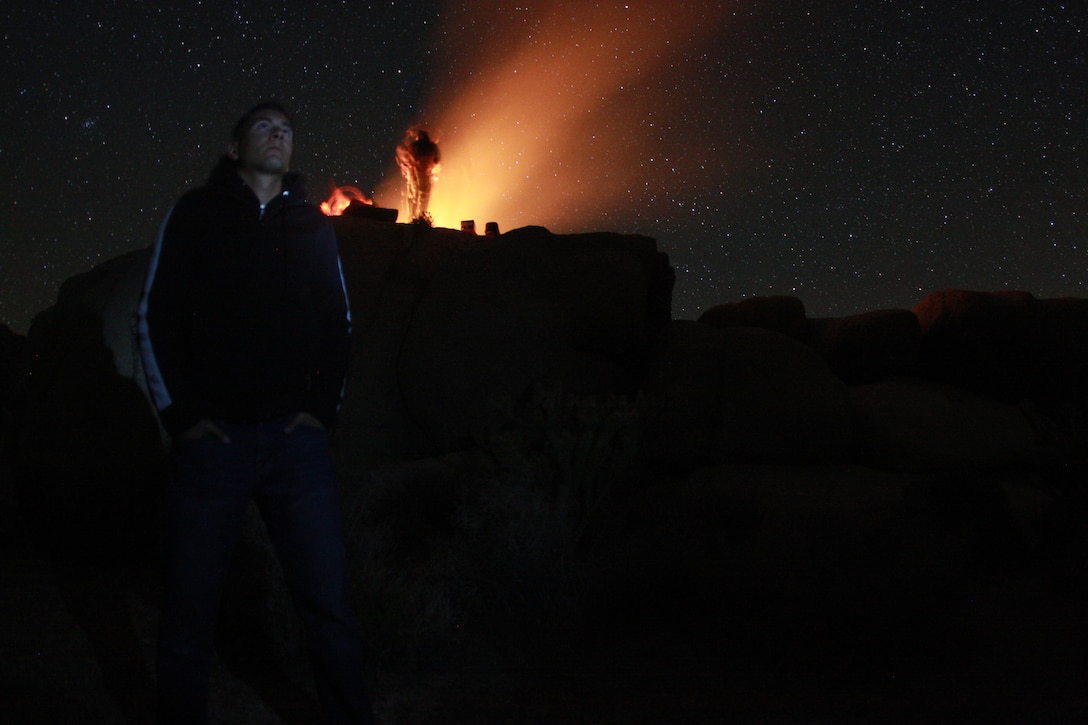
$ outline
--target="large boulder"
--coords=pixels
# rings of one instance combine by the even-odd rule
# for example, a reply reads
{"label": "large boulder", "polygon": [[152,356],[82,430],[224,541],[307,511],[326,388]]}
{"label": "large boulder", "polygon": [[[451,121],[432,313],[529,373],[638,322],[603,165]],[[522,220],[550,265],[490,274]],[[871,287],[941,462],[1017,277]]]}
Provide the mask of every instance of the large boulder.
{"label": "large boulder", "polygon": [[[782,466],[724,465],[701,468],[685,478],[646,488],[632,497],[625,522],[630,541],[614,571],[625,604],[615,610],[635,623],[658,617],[668,621],[700,615],[720,624],[731,647],[751,646],[757,653],[776,643],[790,652],[803,641],[835,650],[882,639],[890,646],[898,636],[887,628],[917,623],[916,635],[931,636],[933,606],[992,570],[995,561],[1024,554],[1053,499],[1014,480],[1002,480],[984,473],[926,474],[881,471],[857,465],[788,467]],[[929,648],[906,634],[899,644]],[[958,630],[964,622],[958,617],[951,625]]]}
{"label": "large boulder", "polygon": [[655,579],[668,581],[670,577],[690,577],[707,582],[731,580],[729,596],[750,596],[761,590],[826,585],[834,570],[870,555],[871,537],[892,524],[901,496],[914,479],[903,474],[878,471],[854,465],[789,467],[773,465],[732,464],[703,467],[679,481],[648,487],[631,498],[629,517],[633,546],[648,566],[656,568]]}
{"label": "large boulder", "polygon": [[775,462],[789,464],[824,463],[845,459],[851,444],[851,419],[848,390],[813,349],[785,335],[768,330],[746,327],[720,329],[694,321],[674,321],[662,331],[650,367],[645,389],[650,408],[643,444],[644,456],[655,462],[684,469],[723,463],[750,462]]}
{"label": "large boulder", "polygon": [[[19,366],[19,361],[22,357],[26,338],[16,333],[4,325],[0,325],[0,415],[5,416],[0,421],[6,420],[8,403],[8,399],[15,383]],[[5,429],[0,425],[0,433]]]}
{"label": "large boulder", "polygon": [[453,450],[481,430],[502,422],[500,401],[520,399],[536,384],[556,384],[572,395],[634,394],[640,382],[644,357],[657,330],[668,321],[673,277],[665,256],[657,252],[653,239],[615,234],[554,235],[541,228],[523,228],[492,238],[418,225],[386,225],[344,217],[336,222],[356,324],[355,359],[341,431],[353,439],[354,455],[370,460],[404,458]]}
{"label": "large boulder", "polygon": [[1029,399],[1051,412],[1071,404],[1083,408],[1088,394],[1088,299],[1036,299],[1031,293],[1015,291],[989,292],[947,290],[930,294],[914,308],[922,330],[919,363],[922,376],[978,392],[1010,403]]}
{"label": "large boulder", "polygon": [[1032,362],[1028,392],[1047,412],[1064,413],[1072,411],[1074,415],[1083,415],[1088,409],[1088,299],[1078,298],[1037,299],[1028,336]]}
{"label": "large boulder", "polygon": [[896,376],[912,374],[916,371],[921,332],[917,317],[909,310],[892,309],[875,311],[839,318],[813,319],[809,321],[809,342],[823,357],[833,371],[849,385],[874,382]]}
{"label": "large boulder", "polygon": [[144,550],[155,534],[160,490],[166,474],[166,459],[157,422],[144,390],[135,345],[135,313],[148,257],[145,252],[135,252],[107,263],[86,274],[69,279],[63,284],[55,306],[35,316],[27,336],[20,371],[11,393],[11,466],[30,529],[43,547],[63,556],[115,556]]}
{"label": "large boulder", "polygon": [[1042,449],[1041,436],[1020,408],[950,385],[911,378],[902,377],[877,383],[851,387],[850,394],[854,412],[855,457],[869,465],[887,470],[912,471],[961,470],[1002,467],[1037,461]]}
{"label": "large boulder", "polygon": [[746,298],[736,302],[719,304],[704,311],[697,321],[716,328],[753,327],[776,331],[802,342],[807,342],[809,333],[805,309],[802,301],[794,296],[777,295]]}
{"label": "large boulder", "polygon": [[[342,469],[349,472],[379,463],[444,452],[501,418],[495,400],[520,397],[541,381],[556,383],[573,395],[632,393],[638,388],[646,351],[657,330],[669,320],[673,272],[651,238],[613,234],[554,235],[542,228],[526,228],[491,238],[451,230],[343,217],[335,220],[353,318],[353,358],[348,394],[333,446]],[[132,427],[132,442],[99,443],[97,450],[110,453],[115,469],[145,455],[161,455],[161,436],[148,400],[136,336],[136,312],[151,250],[143,249],[109,261],[64,283],[56,305],[38,316],[29,331],[16,416],[22,419],[20,463],[25,475],[55,467],[50,486],[92,490],[78,475],[67,477],[59,470],[81,459],[57,454],[66,444],[78,445],[92,458],[96,449],[87,442]],[[150,452],[127,451],[136,440],[149,442]],[[101,470],[105,462],[82,462],[82,471]],[[75,433],[94,423],[93,435]]]}
{"label": "large boulder", "polygon": [[697,321],[715,328],[753,327],[777,332],[811,346],[822,355],[832,370],[848,384],[867,383],[897,375],[914,373],[917,363],[920,330],[918,320],[910,310],[880,310],[839,318],[808,318],[802,301],[794,296],[768,296],[747,298],[736,302],[716,305],[703,312]]}

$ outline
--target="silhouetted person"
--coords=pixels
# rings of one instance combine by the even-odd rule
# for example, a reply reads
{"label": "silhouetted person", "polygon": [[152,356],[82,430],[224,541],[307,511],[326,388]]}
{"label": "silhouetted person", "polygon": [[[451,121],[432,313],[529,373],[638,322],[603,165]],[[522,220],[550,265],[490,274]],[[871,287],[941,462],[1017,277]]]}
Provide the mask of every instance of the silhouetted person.
{"label": "silhouetted person", "polygon": [[141,350],[153,399],[163,425],[173,437],[175,473],[168,500],[166,593],[157,656],[160,716],[164,722],[206,723],[214,625],[231,557],[250,500],[256,500],[281,563],[293,600],[303,622],[319,696],[330,722],[372,722],[364,680],[362,643],[348,601],[345,552],[327,432],[337,415],[348,368],[350,317],[334,231],[328,218],[306,201],[302,179],[289,171],[294,136],[289,117],[279,104],[265,102],[248,111],[236,124],[228,150],[205,185],[185,194],[172,209],[155,245],[138,316]]}
{"label": "silhouetted person", "polygon": [[427,131],[413,128],[408,131],[404,140],[397,148],[396,157],[406,184],[409,218],[413,220],[420,218],[427,212],[434,174],[440,161],[440,153],[437,145],[430,137]]}

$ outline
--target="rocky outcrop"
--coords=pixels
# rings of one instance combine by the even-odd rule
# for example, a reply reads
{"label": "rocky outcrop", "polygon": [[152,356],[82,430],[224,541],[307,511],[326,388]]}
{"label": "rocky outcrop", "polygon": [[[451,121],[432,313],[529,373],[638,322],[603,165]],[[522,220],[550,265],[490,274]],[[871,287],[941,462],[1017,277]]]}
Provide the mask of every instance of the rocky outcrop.
{"label": "rocky outcrop", "polygon": [[972,390],[1010,403],[1028,399],[1052,412],[1058,412],[1070,404],[1084,406],[1088,393],[1088,299],[1038,299],[1029,293],[1020,291],[986,292],[947,290],[930,294],[914,308],[923,333],[920,351],[920,372],[922,376]]}
{"label": "rocky outcrop", "polygon": [[[554,235],[542,228],[525,228],[489,238],[450,230],[348,217],[335,220],[354,323],[352,375],[333,450],[348,480],[360,480],[376,466],[441,456],[473,445],[480,432],[502,427],[515,403],[543,384],[573,396],[620,396],[643,401],[640,457],[673,473],[708,466],[744,464],[824,465],[851,462],[892,471],[927,471],[995,468],[1032,462],[1046,442],[1020,404],[1027,399],[1048,415],[1064,406],[1084,406],[1088,383],[1088,300],[1039,300],[1026,293],[940,292],[925,299],[913,310],[882,310],[840,318],[808,319],[800,300],[790,297],[754,298],[709,309],[698,321],[669,319],[673,272],[651,238],[613,234]],[[36,317],[27,339],[8,340],[4,349],[20,351],[7,389],[11,462],[31,507],[56,519],[55,530],[118,530],[110,510],[131,518],[130,503],[145,512],[164,470],[163,439],[148,402],[135,339],[135,314],[149,251],[141,249],[65,282],[55,306]]]}
{"label": "rocky outcrop", "polygon": [[166,458],[152,408],[136,380],[142,379],[134,352],[131,326],[146,254],[135,253],[110,262],[63,285],[56,305],[36,316],[24,344],[18,379],[10,392],[10,410],[13,420],[7,443],[9,460],[29,529],[43,548],[65,556],[92,557],[145,552],[157,529],[157,506],[166,470]]}
{"label": "rocky outcrop", "polygon": [[915,471],[965,470],[1019,465],[1031,462],[1041,455],[1043,441],[1039,432],[1020,408],[947,384],[902,377],[870,384],[850,387],[850,395],[854,418],[854,441],[856,458],[869,465],[886,470]]}
{"label": "rocky outcrop", "polygon": [[23,347],[25,343],[25,337],[16,333],[6,326],[0,324],[0,410],[6,419],[8,404],[8,398],[18,381],[19,362],[23,355]]}
{"label": "rocky outcrop", "polygon": [[[583,651],[587,639],[622,643],[622,653],[676,651],[693,664],[729,653],[729,672],[768,662],[765,701],[779,707],[781,664],[812,663],[796,680],[807,691],[816,671],[844,672],[835,656],[859,657],[858,693],[868,687],[872,652],[894,653],[882,679],[893,682],[906,662],[926,663],[948,650],[972,672],[995,648],[960,659],[1006,627],[1046,611],[1046,623],[1022,630],[1037,658],[1005,654],[1013,672],[1043,672],[1056,651],[1079,652],[1083,624],[1054,630],[1051,615],[1086,590],[1083,523],[1086,300],[1039,300],[1025,294],[938,292],[911,310],[883,310],[839,318],[809,319],[796,297],[755,298],[713,308],[698,320],[670,320],[671,269],[650,239],[610,234],[556,235],[532,227],[489,238],[449,230],[347,218],[336,221],[354,321],[354,357],[348,396],[333,443],[342,482],[356,601],[369,641],[381,652],[405,652],[411,673],[469,671],[482,661],[504,673],[539,641],[557,644],[545,661]],[[14,474],[21,496],[0,521],[5,530],[15,518],[56,560],[95,556],[113,566],[120,554],[151,550],[166,467],[165,445],[146,397],[134,333],[135,312],[149,253],[142,249],[65,282],[56,305],[37,316],[27,338],[0,333],[0,360],[15,363],[3,396],[7,422],[0,486]],[[239,673],[258,665],[304,675],[303,645],[262,525],[249,517],[222,616],[230,640],[219,656]],[[100,609],[124,620],[135,600],[119,586],[95,584],[114,593]],[[1028,572],[1061,595],[1041,600],[1018,589]],[[1001,627],[983,627],[987,591],[1016,602],[989,615]],[[902,713],[926,687],[912,685],[886,713]],[[1049,419],[1065,406],[1080,410],[1081,429]],[[80,626],[116,651],[117,628]],[[123,668],[147,678],[142,646]],[[95,682],[123,670],[94,662]]]}
{"label": "rocky outcrop", "polygon": [[402,459],[437,454],[462,446],[473,434],[501,422],[500,401],[520,398],[538,383],[555,384],[574,395],[635,394],[642,375],[642,366],[658,329],[669,320],[673,275],[666,258],[649,238],[611,234],[554,235],[542,228],[523,228],[493,238],[417,225],[394,225],[344,218],[336,222],[355,323],[353,368],[338,435],[353,442],[344,456],[358,462]]}
{"label": "rocky outcrop", "polygon": [[914,374],[917,368],[921,330],[916,316],[909,310],[880,310],[838,318],[807,318],[802,300],[789,296],[752,297],[735,303],[720,304],[705,311],[699,318],[699,322],[718,328],[753,327],[778,332],[810,346],[819,352],[833,372],[848,384],[869,383],[895,376]]}
{"label": "rocky outcrop", "polygon": [[809,338],[808,321],[803,303],[800,299],[790,296],[751,297],[737,302],[719,304],[703,312],[698,321],[716,328],[751,327],[772,330],[807,343]]}
{"label": "rocky outcrop", "polygon": [[[399,225],[347,217],[335,220],[354,319],[353,366],[335,449],[344,471],[360,470],[386,460],[405,460],[444,453],[462,446],[479,430],[502,422],[499,400],[520,398],[539,382],[558,384],[572,395],[635,394],[652,339],[669,318],[673,272],[652,239],[612,234],[554,235],[542,228],[526,228],[492,238],[418,225]],[[26,339],[15,383],[5,389],[17,397],[10,406],[19,431],[14,447],[25,488],[45,507],[70,504],[77,513],[105,480],[123,479],[119,498],[137,500],[130,487],[157,491],[152,470],[162,456],[160,433],[148,401],[135,332],[136,312],[150,251],[140,249],[65,281],[55,306],[37,315]]]}
{"label": "rocky outcrop", "polygon": [[916,316],[909,310],[892,310],[875,311],[839,318],[813,319],[809,321],[808,343],[819,352],[833,372],[849,385],[871,383],[902,375],[914,375],[917,370],[921,330]]}
{"label": "rocky outcrop", "polygon": [[781,333],[749,327],[719,329],[699,322],[675,321],[662,331],[644,387],[651,406],[644,438],[644,454],[653,461],[682,469],[731,462],[777,462],[789,464],[828,463],[845,459],[851,444],[851,416],[847,386],[833,374],[814,350]]}

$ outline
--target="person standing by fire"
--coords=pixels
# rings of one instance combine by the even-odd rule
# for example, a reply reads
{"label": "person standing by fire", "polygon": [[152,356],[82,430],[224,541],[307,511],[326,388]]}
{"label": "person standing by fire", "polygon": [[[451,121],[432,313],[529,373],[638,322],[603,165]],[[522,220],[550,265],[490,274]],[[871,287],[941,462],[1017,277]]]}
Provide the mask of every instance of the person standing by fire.
{"label": "person standing by fire", "polygon": [[436,142],[431,139],[427,131],[413,127],[407,133],[404,140],[396,148],[396,157],[406,184],[409,218],[415,220],[425,216],[428,209],[432,185],[440,163],[440,153]]}
{"label": "person standing by fire", "polygon": [[373,718],[364,679],[362,642],[348,600],[346,562],[336,484],[328,447],[328,432],[338,412],[348,368],[350,315],[334,232],[330,220],[306,201],[301,177],[289,171],[295,133],[285,109],[273,101],[252,107],[236,124],[228,150],[205,185],[185,194],[171,211],[154,246],[139,311],[140,346],[149,388],[161,421],[173,439],[174,476],[167,499],[166,588],[156,664],[161,722],[207,723],[214,625],[231,557],[250,500],[256,501],[279,557],[291,595],[304,626],[318,693],[329,722],[370,723]]}

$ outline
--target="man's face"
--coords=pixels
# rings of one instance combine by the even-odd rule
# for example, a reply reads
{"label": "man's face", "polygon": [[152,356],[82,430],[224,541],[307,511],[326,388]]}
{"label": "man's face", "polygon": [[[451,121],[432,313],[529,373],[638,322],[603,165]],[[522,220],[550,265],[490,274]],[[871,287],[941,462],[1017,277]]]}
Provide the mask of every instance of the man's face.
{"label": "man's face", "polygon": [[283,174],[288,171],[293,147],[293,132],[289,120],[280,112],[268,108],[257,112],[247,130],[236,144],[232,144],[230,151],[233,158],[237,159],[241,168],[269,174]]}

